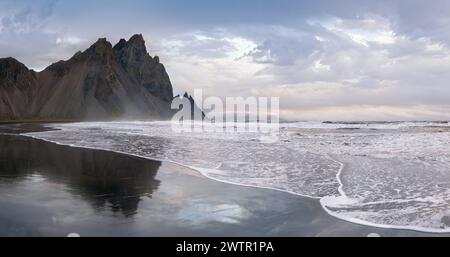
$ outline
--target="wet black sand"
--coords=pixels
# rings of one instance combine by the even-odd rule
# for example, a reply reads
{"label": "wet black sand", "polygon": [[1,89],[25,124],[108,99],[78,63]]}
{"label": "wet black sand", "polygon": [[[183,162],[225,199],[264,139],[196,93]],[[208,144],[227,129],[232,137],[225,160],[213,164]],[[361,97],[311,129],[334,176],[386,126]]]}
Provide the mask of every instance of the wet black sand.
{"label": "wet black sand", "polygon": [[18,135],[18,132],[42,130],[38,124],[30,125],[0,125],[0,159],[0,236],[65,236],[70,233],[77,233],[83,236],[366,236],[370,233],[377,233],[382,236],[438,236],[443,234],[420,233],[412,231],[389,229],[382,229],[354,224],[340,220],[328,215],[316,200],[271,190],[238,186],[214,181],[203,177],[193,170],[170,163],[149,160],[112,152],[78,148],[63,146]]}

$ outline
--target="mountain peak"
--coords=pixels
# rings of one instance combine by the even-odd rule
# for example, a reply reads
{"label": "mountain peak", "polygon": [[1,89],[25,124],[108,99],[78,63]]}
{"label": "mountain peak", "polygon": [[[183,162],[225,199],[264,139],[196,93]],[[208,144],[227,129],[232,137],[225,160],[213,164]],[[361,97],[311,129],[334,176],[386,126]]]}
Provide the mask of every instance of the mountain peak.
{"label": "mountain peak", "polygon": [[130,45],[137,50],[137,53],[144,55],[147,53],[146,47],[145,45],[145,41],[142,35],[143,34],[135,34],[128,40],[128,44]]}
{"label": "mountain peak", "polygon": [[25,68],[25,66],[16,59],[12,57],[7,57],[5,58],[0,58],[0,63],[7,65],[17,65],[22,66],[22,64]]}
{"label": "mountain peak", "polygon": [[120,40],[113,48],[116,53],[120,56],[126,55],[128,59],[131,55],[133,59],[140,59],[144,58],[148,54],[146,49],[145,42],[144,38],[143,38],[142,34],[135,34],[127,41],[124,39],[120,39]]}
{"label": "mountain peak", "polygon": [[103,49],[101,50],[105,49],[112,48],[112,46],[110,42],[105,38],[100,38],[90,47],[92,48],[99,49]]}
{"label": "mountain peak", "polygon": [[23,64],[14,58],[10,57],[6,57],[8,58],[0,58],[0,80],[6,79],[10,79],[14,81],[18,81],[18,75],[20,74],[24,74],[32,72]]}
{"label": "mountain peak", "polygon": [[120,39],[118,43],[112,48],[115,50],[119,50],[126,46],[127,45],[127,41],[126,40],[122,38],[123,39]]}
{"label": "mountain peak", "polygon": [[134,34],[129,40],[130,43],[143,44],[145,44],[145,41],[142,35],[143,34]]}
{"label": "mountain peak", "polygon": [[90,60],[97,61],[104,63],[109,63],[109,62],[113,57],[113,55],[112,44],[104,38],[99,38],[96,42],[87,49],[83,54],[86,54]]}

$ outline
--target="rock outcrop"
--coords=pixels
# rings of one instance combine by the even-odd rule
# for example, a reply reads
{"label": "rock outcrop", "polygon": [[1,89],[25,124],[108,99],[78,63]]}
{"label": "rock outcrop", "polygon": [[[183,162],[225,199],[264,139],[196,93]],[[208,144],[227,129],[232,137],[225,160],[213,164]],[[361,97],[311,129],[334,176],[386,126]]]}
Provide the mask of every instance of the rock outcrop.
{"label": "rock outcrop", "polygon": [[186,108],[188,112],[184,112],[188,114],[186,118],[185,116],[184,119],[197,120],[203,120],[207,117],[206,116],[202,109],[197,105],[193,97],[186,92],[182,95],[184,96],[177,95],[172,99],[177,100],[179,101],[173,102],[180,104],[180,111]]}
{"label": "rock outcrop", "polygon": [[69,60],[56,62],[40,72],[34,72],[13,58],[6,58],[0,59],[0,120],[99,120],[129,118],[164,119],[170,118],[174,112],[170,109],[170,104],[173,98],[173,91],[169,77],[157,56],[151,57],[147,51],[142,35],[134,35],[128,41],[121,39],[114,47],[105,38],[101,38],[84,52],[78,52]]}

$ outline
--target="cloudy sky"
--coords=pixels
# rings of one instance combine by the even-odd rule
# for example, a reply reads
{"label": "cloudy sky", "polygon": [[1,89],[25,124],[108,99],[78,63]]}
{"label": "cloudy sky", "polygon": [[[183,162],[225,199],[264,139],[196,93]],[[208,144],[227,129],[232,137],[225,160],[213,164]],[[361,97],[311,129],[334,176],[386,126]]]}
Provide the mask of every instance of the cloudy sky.
{"label": "cloudy sky", "polygon": [[99,37],[107,37],[113,45],[121,38],[128,38],[135,33],[143,33],[150,55],[158,55],[165,66],[177,91],[193,92],[193,88],[203,88],[205,96],[280,96],[281,117],[291,120],[397,120],[450,119],[450,0],[371,0],[337,1],[231,0],[225,1],[189,0],[112,1],[102,0],[91,1],[42,0],[18,1],[0,0],[0,57],[13,56],[31,68],[39,70],[58,60],[70,58],[76,51],[85,49]]}

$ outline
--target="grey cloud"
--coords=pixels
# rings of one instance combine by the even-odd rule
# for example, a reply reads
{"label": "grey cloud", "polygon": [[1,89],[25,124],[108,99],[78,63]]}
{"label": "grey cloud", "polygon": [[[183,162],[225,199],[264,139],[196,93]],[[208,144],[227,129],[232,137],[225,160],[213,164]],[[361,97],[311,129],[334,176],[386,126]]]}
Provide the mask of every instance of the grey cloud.
{"label": "grey cloud", "polygon": [[204,36],[200,31],[198,34],[190,34],[174,37],[172,39],[182,42],[178,50],[183,54],[190,56],[196,56],[204,58],[220,58],[226,56],[226,53],[233,51],[235,48],[232,44],[224,39],[225,35],[213,35],[207,34],[207,37],[201,38],[197,38]]}

